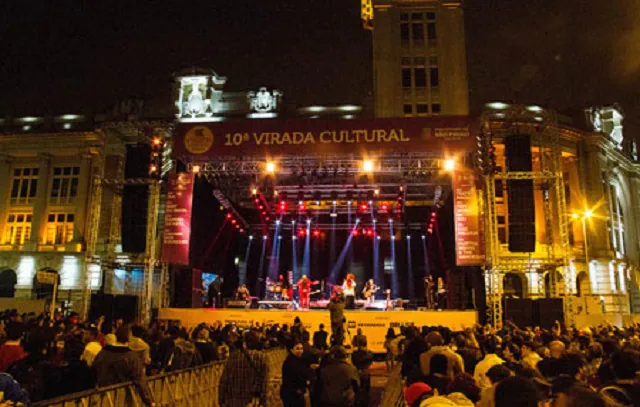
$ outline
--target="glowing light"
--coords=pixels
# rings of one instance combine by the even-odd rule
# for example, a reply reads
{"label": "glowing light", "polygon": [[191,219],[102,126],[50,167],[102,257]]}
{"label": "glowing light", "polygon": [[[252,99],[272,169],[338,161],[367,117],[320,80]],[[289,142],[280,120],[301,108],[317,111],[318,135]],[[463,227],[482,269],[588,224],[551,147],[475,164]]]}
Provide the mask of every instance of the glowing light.
{"label": "glowing light", "polygon": [[349,114],[348,115],[344,115],[343,118],[344,119],[351,120],[349,119],[354,119],[355,117],[355,115]]}
{"label": "glowing light", "polygon": [[367,236],[372,237],[373,235],[373,230],[371,229],[367,229],[366,232]]}
{"label": "glowing light", "polygon": [[572,219],[577,220],[579,218],[579,214],[575,213],[574,213],[571,215]]}
{"label": "glowing light", "polygon": [[381,236],[378,235],[376,238],[378,239],[376,240],[381,240]]}
{"label": "glowing light", "polygon": [[153,164],[153,165],[150,166],[150,171],[152,172],[156,172],[157,170],[157,166]]}
{"label": "glowing light", "polygon": [[298,201],[298,205],[303,206],[303,201]]}
{"label": "glowing light", "polygon": [[276,225],[280,225],[280,220],[276,220],[275,223]]}
{"label": "glowing light", "polygon": [[253,235],[250,235],[249,238],[249,240],[253,240],[254,239]]}
{"label": "glowing light", "polygon": [[365,172],[370,173],[374,171],[374,163],[372,160],[366,159],[368,160],[364,160],[362,164],[362,170]]}
{"label": "glowing light", "polygon": [[292,236],[292,240],[297,240],[297,237],[296,236]]}
{"label": "glowing light", "polygon": [[336,205],[337,203],[338,202],[334,200],[333,203],[333,205]]}
{"label": "glowing light", "polygon": [[353,230],[352,233],[353,236],[356,237],[360,234],[359,233],[358,230]]}
{"label": "glowing light", "polygon": [[410,240],[411,238],[410,234],[409,236],[408,234],[406,237],[407,240]]}
{"label": "glowing light", "polygon": [[490,102],[492,103],[487,103],[485,106],[490,109],[501,110],[505,109],[509,107],[509,106],[510,105],[503,102]]}
{"label": "glowing light", "polygon": [[278,237],[278,240],[281,240],[282,238],[282,237],[280,234]]}
{"label": "glowing light", "polygon": [[365,211],[368,209],[368,205],[366,204],[362,204],[361,207],[362,210]]}
{"label": "glowing light", "polygon": [[162,139],[158,137],[154,137],[152,140],[152,144],[155,146],[157,146],[161,145],[162,141]]}
{"label": "glowing light", "polygon": [[291,223],[293,225],[295,225],[296,221],[294,220],[292,220]]}
{"label": "glowing light", "polygon": [[72,125],[71,127],[71,123],[66,123],[63,125],[63,129],[67,130],[70,129],[71,129]]}
{"label": "glowing light", "polygon": [[320,205],[320,201],[316,201],[316,205],[320,206],[318,205]]}
{"label": "glowing light", "polygon": [[374,191],[374,195],[377,196],[380,194],[380,190],[379,189],[375,189]]}
{"label": "glowing light", "polygon": [[232,218],[231,223],[235,225],[237,221],[234,219],[233,220]]}
{"label": "glowing light", "polygon": [[531,112],[535,112],[535,113],[544,111],[543,110],[542,107],[535,105],[530,105],[532,106],[527,106],[526,109],[527,110]]}
{"label": "glowing light", "polygon": [[227,219],[230,219],[232,216],[229,212],[226,216]]}
{"label": "glowing light", "polygon": [[315,112],[313,113],[322,112],[324,111],[328,108],[322,106],[310,106],[305,109],[309,112]]}
{"label": "glowing light", "polygon": [[444,163],[444,168],[445,170],[450,172],[455,170],[456,164],[455,160],[453,159],[446,159]]}
{"label": "glowing light", "polygon": [[306,222],[308,224],[312,223],[311,222],[311,219],[307,219]]}
{"label": "glowing light", "polygon": [[312,232],[314,238],[315,237],[319,237],[320,235],[320,230],[316,229]]}
{"label": "glowing light", "polygon": [[20,119],[19,120],[25,123],[30,123],[37,122],[39,119],[36,117],[24,117]]}
{"label": "glowing light", "polygon": [[337,217],[337,213],[333,212],[330,214],[330,217],[335,218]]}
{"label": "glowing light", "polygon": [[267,240],[267,236],[265,235],[263,235],[263,240]]}
{"label": "glowing light", "polygon": [[338,109],[344,112],[353,112],[361,110],[361,107],[354,105],[341,105],[343,106],[339,106]]}
{"label": "glowing light", "polygon": [[424,236],[423,234],[421,237],[422,240],[425,240],[426,238],[425,234]]}
{"label": "glowing light", "polygon": [[278,196],[279,193],[278,190],[274,190],[274,196]]}
{"label": "glowing light", "polygon": [[592,210],[586,210],[584,214],[585,218],[589,219],[590,218],[594,215],[593,214]]}
{"label": "glowing light", "polygon": [[200,173],[201,169],[202,168],[198,165],[193,165],[192,168],[192,173],[196,174]]}
{"label": "glowing light", "polygon": [[240,258],[236,257],[234,259],[234,264],[237,265],[239,264],[239,259]]}
{"label": "glowing light", "polygon": [[352,203],[353,202],[349,201],[346,203],[350,206]]}
{"label": "glowing light", "polygon": [[266,165],[266,172],[271,174],[275,172],[276,170],[276,166],[274,162],[267,162]]}
{"label": "glowing light", "polygon": [[31,126],[30,125],[26,125],[22,127],[23,131],[27,131],[31,130]]}
{"label": "glowing light", "polygon": [[389,223],[393,223],[393,219],[391,217],[388,221]]}
{"label": "glowing light", "polygon": [[81,118],[81,116],[80,115],[72,114],[65,114],[60,116],[60,118],[63,120],[75,120]]}
{"label": "glowing light", "polygon": [[384,204],[381,206],[381,210],[383,211],[387,211],[388,209],[388,205]]}
{"label": "glowing light", "polygon": [[358,218],[357,219],[356,217],[355,222],[357,225],[360,221],[360,219]]}

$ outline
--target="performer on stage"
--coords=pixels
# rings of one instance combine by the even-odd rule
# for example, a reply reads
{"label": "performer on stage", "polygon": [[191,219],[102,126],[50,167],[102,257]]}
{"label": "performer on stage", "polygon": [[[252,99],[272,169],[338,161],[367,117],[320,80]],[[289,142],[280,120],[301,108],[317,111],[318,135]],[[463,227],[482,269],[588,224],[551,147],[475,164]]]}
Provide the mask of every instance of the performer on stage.
{"label": "performer on stage", "polygon": [[447,305],[446,302],[447,298],[446,293],[446,287],[444,281],[442,277],[438,277],[437,282],[437,308],[440,309],[446,309]]}
{"label": "performer on stage", "polygon": [[342,289],[345,300],[345,307],[348,309],[355,309],[355,291],[356,283],[354,274],[348,273],[343,283]]}
{"label": "performer on stage", "polygon": [[308,279],[306,275],[303,275],[301,279],[296,283],[298,289],[299,297],[299,302],[300,308],[305,309],[309,309],[309,301],[311,290],[311,284],[316,284],[319,282],[313,282]]}
{"label": "performer on stage", "polygon": [[239,286],[236,291],[236,299],[239,300],[244,300],[246,304],[247,307],[249,307],[251,303],[251,299],[249,290],[245,284],[244,284],[240,286]]}
{"label": "performer on stage", "polygon": [[435,301],[434,302],[435,286],[435,282],[432,275],[430,275],[424,279],[425,287],[425,289],[426,305],[429,310],[434,309]]}
{"label": "performer on stage", "polygon": [[365,284],[362,291],[363,298],[366,300],[367,304],[373,304],[375,301],[375,292],[377,292],[378,291],[380,287],[376,286],[373,279],[369,279]]}

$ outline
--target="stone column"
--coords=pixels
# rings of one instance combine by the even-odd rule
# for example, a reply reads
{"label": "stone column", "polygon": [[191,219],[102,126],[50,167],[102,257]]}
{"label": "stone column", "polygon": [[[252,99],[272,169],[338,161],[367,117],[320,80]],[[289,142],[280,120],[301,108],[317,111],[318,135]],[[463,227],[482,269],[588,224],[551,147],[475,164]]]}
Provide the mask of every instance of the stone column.
{"label": "stone column", "polygon": [[86,239],[86,235],[88,228],[87,221],[90,211],[90,193],[92,186],[93,179],[92,172],[92,167],[93,157],[89,154],[83,154],[81,160],[80,165],[79,182],[76,197],[74,198],[75,208],[74,235],[74,242],[80,242]]}
{"label": "stone column", "polygon": [[31,237],[29,242],[26,246],[26,251],[37,251],[37,245],[41,243],[42,237],[46,231],[46,223],[47,219],[46,212],[48,204],[49,194],[49,186],[51,179],[51,167],[52,155],[45,153],[38,153],[38,165],[39,169],[38,184],[35,198],[33,202],[33,210],[31,231]]}

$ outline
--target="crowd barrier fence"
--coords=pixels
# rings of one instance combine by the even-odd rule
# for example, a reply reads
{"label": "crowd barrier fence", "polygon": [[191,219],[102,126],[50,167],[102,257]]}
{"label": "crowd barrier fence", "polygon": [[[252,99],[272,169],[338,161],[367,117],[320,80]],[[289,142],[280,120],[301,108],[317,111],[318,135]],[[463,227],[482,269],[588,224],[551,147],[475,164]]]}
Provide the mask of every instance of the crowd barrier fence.
{"label": "crowd barrier fence", "polygon": [[[148,383],[157,406],[186,407],[194,407],[205,406],[218,407],[218,392],[219,382],[226,363],[222,361],[180,371],[156,375],[148,378]],[[145,406],[137,390],[133,384],[129,382],[96,389],[35,403],[31,406],[40,407],[118,407],[124,406],[139,407]],[[269,373],[267,391],[267,407],[278,407],[282,406],[279,395],[281,380],[281,368],[287,354],[286,350],[279,349],[266,351],[269,368]]]}

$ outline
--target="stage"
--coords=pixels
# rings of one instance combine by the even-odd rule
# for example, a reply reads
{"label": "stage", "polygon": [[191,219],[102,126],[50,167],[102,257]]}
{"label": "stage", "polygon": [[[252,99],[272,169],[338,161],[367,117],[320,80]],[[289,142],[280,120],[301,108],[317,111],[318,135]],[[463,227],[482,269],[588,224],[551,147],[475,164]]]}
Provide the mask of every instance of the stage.
{"label": "stage", "polygon": [[[363,332],[367,337],[369,349],[376,353],[385,353],[384,344],[385,336],[389,327],[394,327],[397,335],[399,327],[410,324],[418,326],[444,326],[456,331],[469,327],[473,327],[478,321],[476,311],[398,311],[346,310],[345,315],[351,335],[356,335],[356,328],[362,328]],[[180,321],[182,325],[189,327],[197,325],[203,322],[210,324],[216,321],[220,321],[224,324],[235,322],[239,326],[247,326],[257,323],[276,324],[292,324],[297,315],[311,334],[318,329],[319,324],[325,324],[325,330],[330,331],[330,316],[328,310],[259,310],[253,309],[165,308],[159,310],[159,320]]]}

